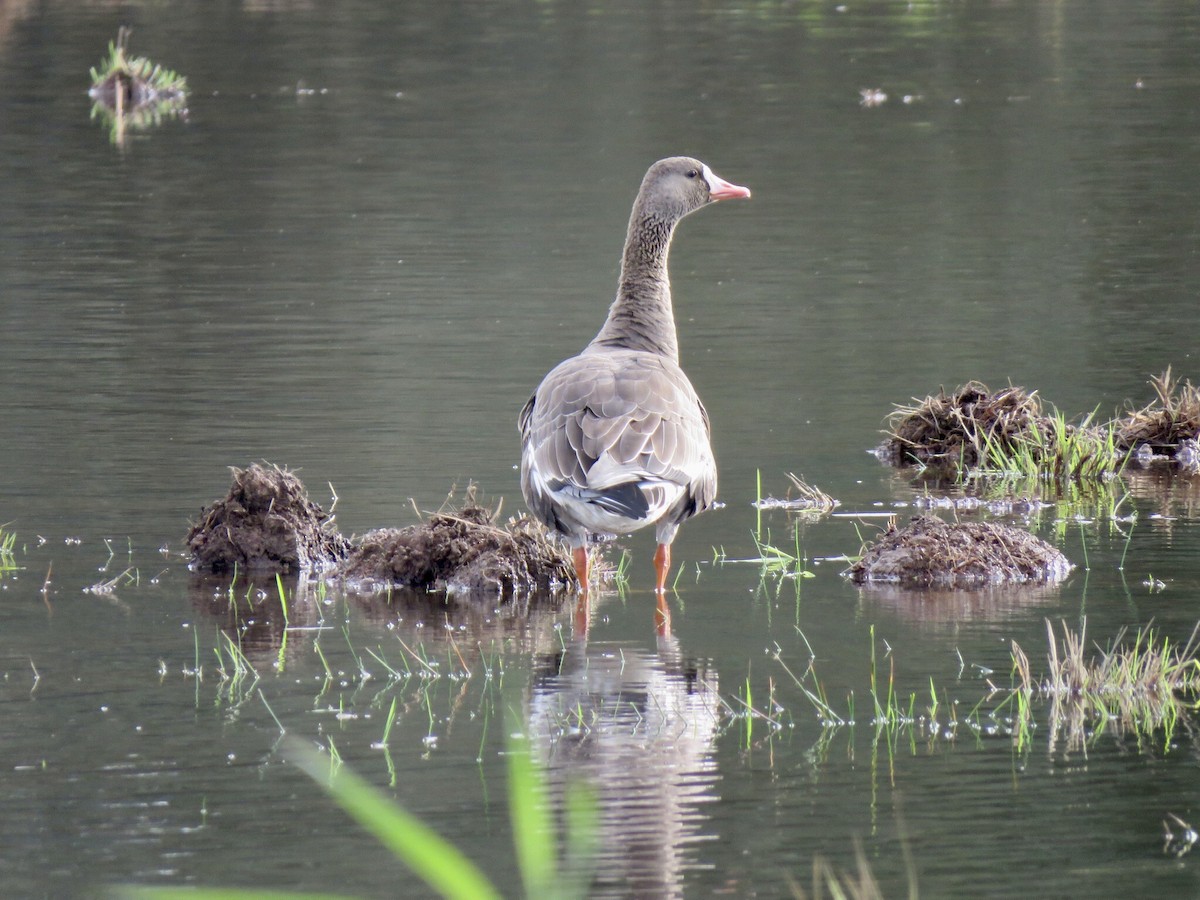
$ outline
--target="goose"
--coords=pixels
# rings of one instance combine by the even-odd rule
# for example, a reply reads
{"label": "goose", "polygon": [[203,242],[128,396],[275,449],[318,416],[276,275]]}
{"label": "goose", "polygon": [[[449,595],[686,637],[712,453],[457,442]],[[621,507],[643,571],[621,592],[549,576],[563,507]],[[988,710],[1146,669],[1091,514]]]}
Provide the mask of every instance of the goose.
{"label": "goose", "polygon": [[718,482],[708,415],[680,364],[668,271],[668,254],[675,227],[682,218],[718,200],[750,197],[750,190],[721,179],[703,162],[683,156],[656,161],[644,176],[629,219],[617,293],[603,327],[582,352],[558,364],[545,377],[521,410],[518,423],[522,446],[520,472],[522,494],[532,514],[568,543],[583,596],[588,594],[588,544],[598,536],[622,535],[655,524],[656,592],[662,599],[671,562],[671,545],[682,522],[712,506]]}

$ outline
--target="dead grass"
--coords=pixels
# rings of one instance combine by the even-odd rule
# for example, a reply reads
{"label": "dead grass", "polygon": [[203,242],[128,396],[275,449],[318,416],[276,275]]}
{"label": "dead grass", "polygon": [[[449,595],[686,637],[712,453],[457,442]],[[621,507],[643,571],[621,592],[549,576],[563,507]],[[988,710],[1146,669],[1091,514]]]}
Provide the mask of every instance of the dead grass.
{"label": "dead grass", "polygon": [[963,471],[979,467],[987,461],[989,447],[1012,448],[1035,432],[1049,433],[1049,423],[1036,392],[1027,392],[1024,388],[1011,386],[997,393],[978,381],[971,381],[947,395],[944,388],[922,400],[913,399],[913,405],[898,405],[888,419],[889,436],[880,453],[894,465],[918,464],[942,471]]}
{"label": "dead grass", "polygon": [[1049,700],[1050,749],[1062,744],[1069,750],[1084,750],[1089,739],[1109,728],[1141,738],[1160,733],[1168,746],[1180,717],[1196,709],[1200,696],[1200,625],[1184,644],[1174,643],[1157,633],[1153,627],[1139,628],[1132,636],[1123,628],[1106,647],[1089,653],[1085,619],[1076,633],[1063,621],[1059,637],[1050,621],[1046,621],[1048,644],[1048,672],[1038,680],[1033,676],[1027,653],[1013,641],[1014,696],[1021,698],[1018,709],[1030,710],[1029,701],[1038,696]]}
{"label": "dead grass", "polygon": [[232,482],[226,497],[204,508],[198,521],[190,528],[186,541],[193,571],[210,574],[224,574],[238,572],[260,574],[292,574],[324,570],[346,555],[350,543],[338,532],[332,515],[310,500],[305,486],[294,472],[273,464],[252,464],[244,470],[231,466]]}
{"label": "dead grass", "polygon": [[1119,447],[1127,453],[1134,453],[1144,446],[1154,455],[1175,458],[1184,450],[1185,462],[1200,469],[1200,463],[1195,452],[1197,440],[1200,435],[1200,389],[1185,379],[1181,381],[1173,376],[1169,366],[1166,372],[1149,380],[1157,397],[1145,407],[1130,411],[1117,421],[1116,438]]}
{"label": "dead grass", "polygon": [[512,519],[502,526],[494,523],[495,511],[471,504],[451,513],[439,512],[420,524],[400,529],[379,529],[362,536],[336,571],[356,588],[373,587],[384,590],[395,586],[442,591],[452,594],[511,594],[536,590],[549,590],[575,584],[575,574],[569,556],[538,522],[526,516]]}
{"label": "dead grass", "polygon": [[996,523],[978,522],[950,524],[934,516],[916,516],[902,530],[893,526],[848,569],[847,574],[858,584],[898,584],[909,587],[940,587],[973,588],[1002,584],[1033,584],[1054,582],[1066,577],[1072,566],[1062,553],[1041,539],[1021,529]]}
{"label": "dead grass", "polygon": [[785,498],[760,497],[753,505],[760,510],[781,509],[800,513],[808,517],[817,518],[831,512],[841,505],[839,501],[818,488],[809,484],[793,473],[786,473],[791,485]]}
{"label": "dead grass", "polygon": [[1169,459],[1186,474],[1200,472],[1200,388],[1172,376],[1170,368],[1150,381],[1156,395],[1153,402],[1104,423],[1093,422],[1093,414],[1071,423],[1058,410],[1044,405],[1036,393],[1012,385],[997,392],[974,380],[947,394],[943,387],[937,394],[896,407],[888,419],[887,439],[876,451],[880,458],[893,465],[920,465],[936,477],[962,478],[975,474],[1034,474],[1058,481],[1109,477],[1121,471],[1128,459],[1142,465]]}
{"label": "dead grass", "polygon": [[186,537],[193,571],[216,575],[277,573],[310,575],[328,571],[347,580],[354,589],[386,591],[396,587],[441,591],[451,594],[511,596],[578,584],[569,554],[537,521],[523,515],[498,525],[499,506],[491,510],[476,504],[474,487],[468,488],[462,507],[453,507],[453,492],[441,509],[413,527],[379,529],[352,541],[339,534],[333,516],[308,499],[306,488],[295,474],[278,466],[253,464],[246,469],[233,469],[233,482],[226,497],[204,509]]}

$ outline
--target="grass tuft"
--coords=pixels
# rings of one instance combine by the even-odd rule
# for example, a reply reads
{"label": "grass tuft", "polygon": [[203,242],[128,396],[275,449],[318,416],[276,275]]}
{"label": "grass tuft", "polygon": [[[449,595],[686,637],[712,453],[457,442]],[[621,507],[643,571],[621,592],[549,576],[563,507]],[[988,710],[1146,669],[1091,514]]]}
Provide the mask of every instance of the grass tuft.
{"label": "grass tuft", "polygon": [[8,529],[8,525],[0,525],[0,575],[7,574],[18,570],[14,554],[16,541],[16,533]]}
{"label": "grass tuft", "polygon": [[1051,745],[1062,737],[1071,748],[1083,748],[1088,738],[1114,726],[1124,733],[1142,737],[1160,733],[1165,747],[1171,743],[1176,725],[1184,713],[1197,709],[1200,692],[1200,624],[1182,646],[1162,636],[1151,626],[1140,628],[1131,636],[1123,628],[1108,645],[1092,656],[1087,653],[1086,618],[1077,633],[1061,622],[1061,636],[1056,635],[1053,625],[1047,620],[1049,673],[1039,682],[1032,682],[1025,664],[1018,688],[1026,697],[1038,693],[1050,699]]}

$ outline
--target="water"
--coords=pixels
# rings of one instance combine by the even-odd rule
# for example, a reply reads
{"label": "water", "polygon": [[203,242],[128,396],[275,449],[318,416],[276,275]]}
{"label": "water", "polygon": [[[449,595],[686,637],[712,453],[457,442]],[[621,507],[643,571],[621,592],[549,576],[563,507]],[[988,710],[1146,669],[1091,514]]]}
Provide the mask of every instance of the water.
{"label": "water", "polygon": [[[519,890],[504,796],[506,732],[529,732],[556,794],[576,774],[598,776],[606,835],[597,894],[773,896],[810,881],[814,856],[853,870],[856,841],[888,897],[907,893],[907,855],[924,896],[1196,894],[1195,862],[1162,853],[1163,819],[1198,820],[1197,749],[1188,726],[1172,742],[1104,734],[1083,750],[1038,732],[1027,754],[1003,736],[877,739],[867,720],[871,639],[901,692],[960,701],[960,717],[1008,673],[1012,638],[1041,659],[1046,619],[1081,622],[1098,643],[1151,619],[1176,641],[1190,634],[1199,579],[1194,485],[1132,481],[1132,537],[1105,523],[1035,521],[1081,568],[1057,590],[931,597],[858,592],[827,562],[799,587],[760,585],[757,567],[710,560],[751,556],[757,472],[768,493],[783,494],[791,470],[842,500],[844,512],[899,511],[921,489],[867,456],[893,404],[971,379],[1025,385],[1070,414],[1151,400],[1147,379],[1167,367],[1196,380],[1198,15],[1188,3],[738,5],[642,4],[231,6],[215,12],[171,3],[110,9],[49,2],[0,14],[0,431],[0,519],[18,534],[19,572],[3,579],[0,873],[8,896],[76,896],[116,882],[299,888],[386,897],[419,889],[291,764],[274,717],[300,740],[325,746],[457,843],[512,895]],[[286,644],[271,587],[237,599],[258,684],[221,682],[215,648],[234,615],[219,586],[193,583],[179,556],[188,519],[227,489],[228,467],[266,458],[295,468],[348,533],[409,522],[472,479],[513,511],[519,504],[515,415],[543,372],[591,338],[611,297],[629,202],[649,162],[685,151],[755,193],[685,221],[671,258],[683,360],[712,416],[724,507],[685,526],[674,548],[682,570],[669,641],[653,632],[649,536],[634,537],[631,592],[600,599],[586,644],[573,638],[571,612],[539,607],[529,616],[329,595],[295,598]],[[168,122],[116,149],[88,115],[87,76],[122,23],[134,26],[132,49],[187,75],[194,91],[187,122]],[[831,518],[799,529],[810,559],[854,553],[882,519]],[[811,648],[826,696],[844,714],[852,691],[859,724],[827,731],[786,671],[806,669]],[[748,685],[756,708],[775,702],[781,732],[736,717]],[[386,754],[376,748],[393,697],[399,713]],[[765,516],[777,544],[791,541],[786,515]],[[860,106],[860,89],[889,94],[879,107]],[[438,666],[433,680],[405,646]]]}

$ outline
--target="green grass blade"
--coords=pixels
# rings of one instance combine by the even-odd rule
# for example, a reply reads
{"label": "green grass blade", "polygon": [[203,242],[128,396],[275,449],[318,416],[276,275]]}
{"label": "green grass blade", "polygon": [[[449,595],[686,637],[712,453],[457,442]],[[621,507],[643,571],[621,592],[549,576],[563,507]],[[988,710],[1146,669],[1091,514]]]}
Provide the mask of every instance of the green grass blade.
{"label": "green grass blade", "polygon": [[599,840],[599,801],[595,790],[588,784],[581,782],[570,785],[566,793],[565,804],[567,858],[563,880],[567,896],[584,898],[588,895],[588,889],[594,869]]}
{"label": "green grass blade", "polygon": [[534,765],[528,740],[523,738],[513,738],[508,744],[508,786],[510,815],[513,828],[515,849],[527,897],[547,897],[554,890],[557,869],[556,850],[544,780]]}
{"label": "green grass blade", "polygon": [[456,848],[430,828],[384,796],[363,779],[345,767],[330,776],[327,759],[298,744],[291,749],[295,764],[326,790],[341,807],[429,885],[444,897],[454,900],[499,900],[500,894],[479,868]]}

